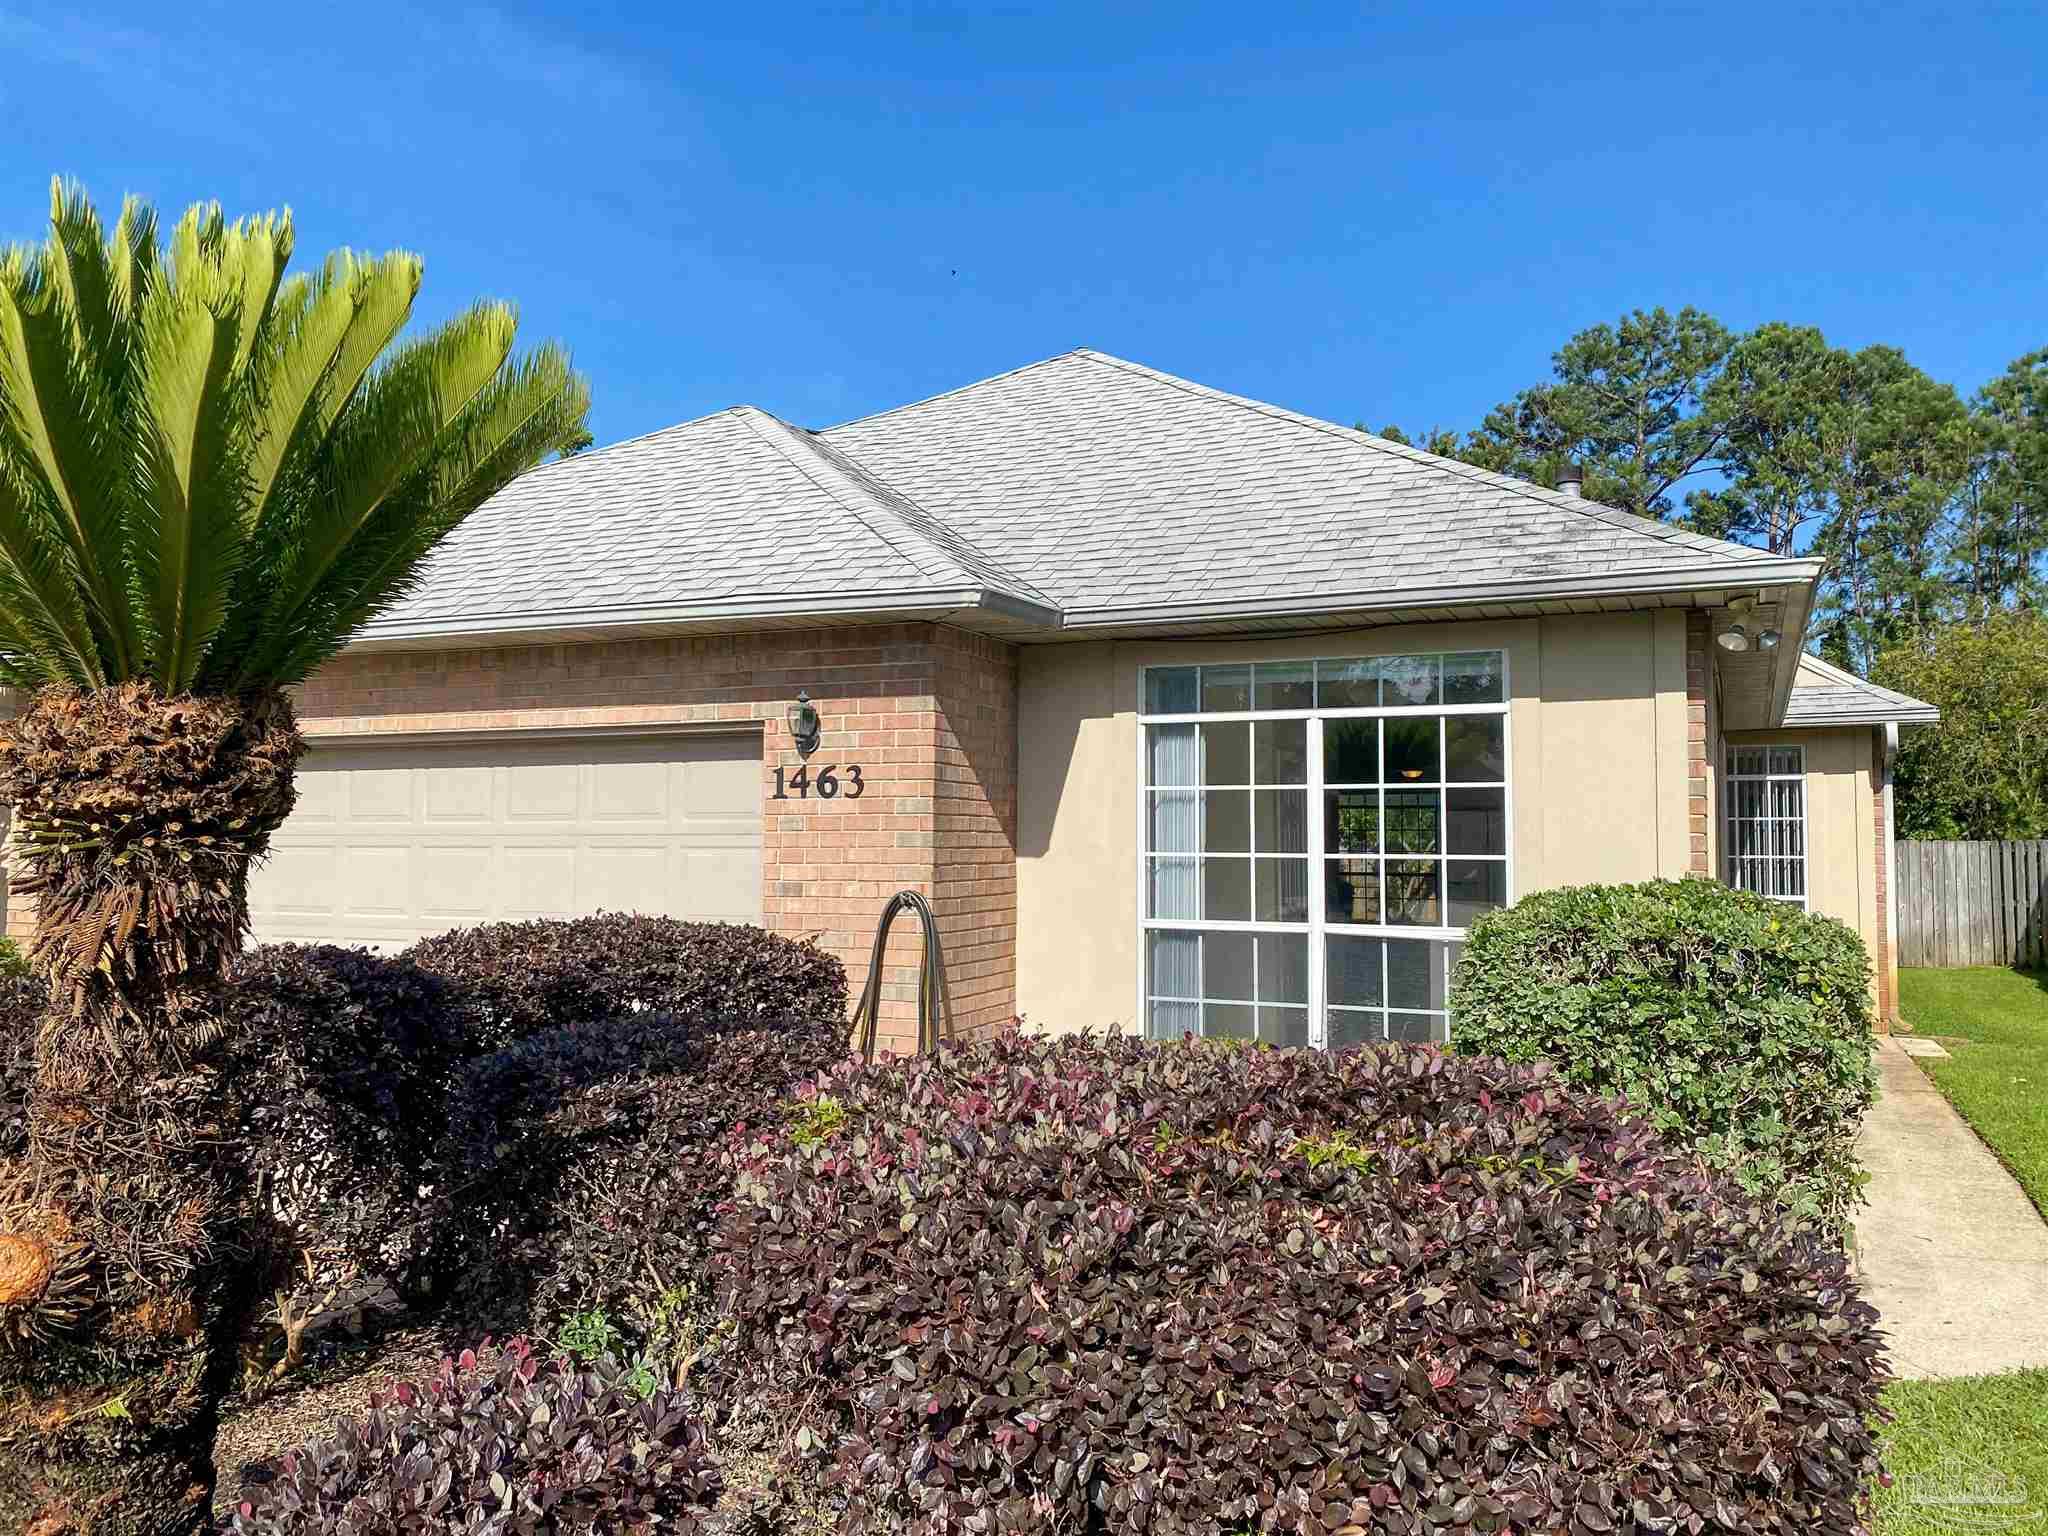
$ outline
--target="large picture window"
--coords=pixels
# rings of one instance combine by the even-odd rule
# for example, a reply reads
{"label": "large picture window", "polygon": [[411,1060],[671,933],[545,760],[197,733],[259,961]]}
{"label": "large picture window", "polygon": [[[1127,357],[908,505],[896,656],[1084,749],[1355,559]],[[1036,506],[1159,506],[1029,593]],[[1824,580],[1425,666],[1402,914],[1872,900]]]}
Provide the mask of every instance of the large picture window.
{"label": "large picture window", "polygon": [[1736,888],[1804,905],[1808,899],[1804,748],[1796,746],[1740,746],[1728,749],[1724,830],[1728,883]]}
{"label": "large picture window", "polygon": [[1144,892],[1146,1028],[1157,1039],[1190,1032],[1298,1045],[1447,1038],[1447,982],[1465,928],[1477,915],[1509,901],[1507,684],[1501,652],[1149,668],[1144,677]]}

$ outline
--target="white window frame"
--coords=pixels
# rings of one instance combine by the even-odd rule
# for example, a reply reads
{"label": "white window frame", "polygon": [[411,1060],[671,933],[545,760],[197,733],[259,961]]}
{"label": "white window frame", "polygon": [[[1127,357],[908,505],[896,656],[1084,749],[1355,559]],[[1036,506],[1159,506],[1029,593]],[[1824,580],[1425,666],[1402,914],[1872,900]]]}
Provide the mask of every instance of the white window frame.
{"label": "white window frame", "polygon": [[[1727,885],[1810,910],[1812,876],[1810,799],[1806,748],[1803,743],[1779,741],[1724,744],[1721,834],[1723,853],[1722,879]],[[1736,810],[1738,784],[1763,785],[1766,798],[1772,783],[1795,783],[1798,787],[1799,854],[1739,855],[1736,831],[1738,820],[1752,825],[1766,825],[1795,818],[1771,817],[1738,817]],[[1745,858],[1752,862],[1797,859],[1800,891],[1797,895],[1751,889],[1737,878],[1738,867]],[[1738,752],[1762,752],[1765,769],[1763,773],[1738,773],[1736,766]],[[1771,753],[1786,752],[1795,753],[1799,767],[1793,772],[1771,772]]]}
{"label": "white window frame", "polygon": [[[1503,793],[1503,853],[1457,856],[1504,866],[1504,907],[1517,897],[1511,662],[1504,646],[1440,646],[1408,652],[1148,663],[1137,666],[1136,848],[1139,924],[1136,988],[1138,1031],[1148,1033],[1151,1015],[1149,934],[1155,930],[1306,934],[1309,938],[1308,1035],[1310,1048],[1326,1048],[1327,936],[1419,940],[1446,946],[1465,942],[1465,927],[1327,922],[1324,868],[1334,856],[1326,848],[1323,723],[1329,720],[1495,716],[1502,720],[1503,779],[1499,782],[1459,781],[1458,788],[1500,788]],[[1308,866],[1311,872],[1308,922],[1294,923],[1152,917],[1149,830],[1154,790],[1149,778],[1150,726],[1272,721],[1305,720]],[[1417,657],[1443,657],[1481,653],[1499,656],[1502,695],[1499,703],[1160,713],[1148,713],[1147,675],[1152,671],[1214,666],[1308,665],[1319,680],[1321,664],[1364,660],[1382,664]],[[1450,854],[1446,845],[1432,856],[1442,869],[1440,913],[1448,919]],[[1438,789],[1446,789],[1447,736],[1440,732]],[[1379,737],[1379,788],[1385,790],[1385,731]],[[1448,1010],[1392,1010],[1384,1002],[1378,1012],[1443,1013],[1448,1037]],[[1438,950],[1445,968],[1444,993],[1448,1004],[1450,949]]]}

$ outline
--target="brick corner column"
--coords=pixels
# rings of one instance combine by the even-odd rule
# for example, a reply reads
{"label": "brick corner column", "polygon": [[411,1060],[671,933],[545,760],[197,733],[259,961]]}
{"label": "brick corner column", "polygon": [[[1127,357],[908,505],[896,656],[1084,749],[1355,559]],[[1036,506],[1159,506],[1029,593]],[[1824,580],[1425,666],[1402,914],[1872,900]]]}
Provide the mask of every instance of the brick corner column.
{"label": "brick corner column", "polygon": [[1697,609],[1687,612],[1685,658],[1687,694],[1689,874],[1713,877],[1710,837],[1713,811],[1711,745],[1713,733],[1711,675],[1712,671],[1711,629],[1709,615]]}

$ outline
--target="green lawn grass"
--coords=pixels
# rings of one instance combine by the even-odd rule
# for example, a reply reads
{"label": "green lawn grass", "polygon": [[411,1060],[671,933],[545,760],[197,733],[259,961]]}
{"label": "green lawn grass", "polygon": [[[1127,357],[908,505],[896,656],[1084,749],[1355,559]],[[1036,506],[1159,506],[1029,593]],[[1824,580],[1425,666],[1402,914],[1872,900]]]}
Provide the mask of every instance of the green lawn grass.
{"label": "green lawn grass", "polygon": [[1897,1420],[1883,1432],[1884,1454],[1894,1485],[1876,1495],[1877,1536],[1949,1536],[1960,1531],[2025,1533],[2048,1529],[2048,1369],[1997,1376],[1894,1384],[1885,1397]]}
{"label": "green lawn grass", "polygon": [[1922,1062],[1939,1088],[2013,1172],[2036,1205],[2048,1215],[2048,974],[1976,968],[1940,970],[1906,969],[1900,972],[1900,1008],[1915,1033],[1943,1039],[1954,1059]]}

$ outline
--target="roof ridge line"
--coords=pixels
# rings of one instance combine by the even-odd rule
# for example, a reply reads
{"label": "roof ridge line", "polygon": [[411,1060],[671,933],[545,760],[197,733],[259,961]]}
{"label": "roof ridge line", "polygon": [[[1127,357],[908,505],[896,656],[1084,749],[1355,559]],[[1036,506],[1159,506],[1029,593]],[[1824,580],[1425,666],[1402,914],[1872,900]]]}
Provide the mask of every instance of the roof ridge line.
{"label": "roof ridge line", "polygon": [[1073,355],[1203,398],[1353,442],[1399,458],[1437,468],[1477,484],[1496,486],[1527,498],[1548,509],[1575,512],[1611,526],[1687,547],[1696,539],[1738,553],[1748,559],[1770,556],[1770,552],[1699,534],[1600,503],[1544,489],[1515,478],[1389,440],[1265,402],[1227,392],[1091,349],[1081,347],[1061,356]]}
{"label": "roof ridge line", "polygon": [[1087,348],[1076,347],[972,381],[966,384],[833,424],[820,430],[820,434],[833,432],[874,421],[905,411],[911,410],[999,382],[1068,357],[1092,355]]}
{"label": "roof ridge line", "polygon": [[[974,580],[973,574],[954,562],[915,528],[901,528],[925,549],[922,560],[904,548],[854,503],[874,500],[855,485],[851,499],[846,493],[848,486],[831,484],[814,470],[814,462],[821,456],[807,453],[800,458],[795,445],[763,427],[762,420],[773,422],[782,434],[794,435],[798,429],[756,406],[736,406],[729,412],[745,423],[761,440],[777,452],[800,474],[854,517],[859,523],[894,552],[909,560],[926,577],[948,572],[958,578]],[[831,465],[839,481],[848,478]],[[935,559],[940,563],[935,571],[926,563]]]}

